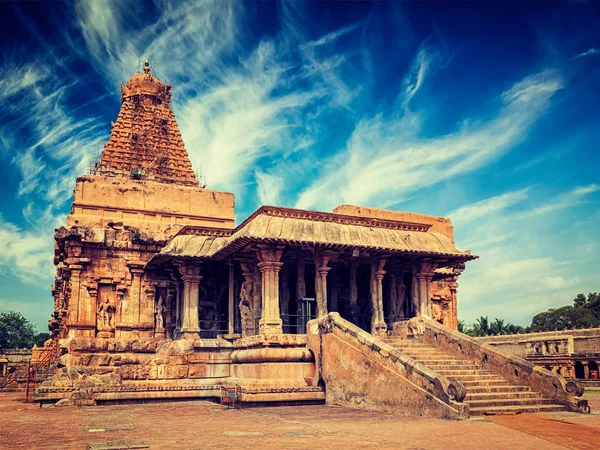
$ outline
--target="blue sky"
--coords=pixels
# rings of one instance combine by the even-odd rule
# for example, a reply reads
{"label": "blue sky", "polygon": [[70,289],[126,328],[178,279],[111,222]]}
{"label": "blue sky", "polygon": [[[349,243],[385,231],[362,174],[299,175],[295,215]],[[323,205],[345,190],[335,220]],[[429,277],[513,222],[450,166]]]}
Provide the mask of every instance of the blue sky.
{"label": "blue sky", "polygon": [[52,309],[53,229],[62,225],[69,210],[75,177],[86,172],[102,146],[119,111],[119,85],[137,71],[138,62],[149,56],[157,76],[174,84],[173,108],[195,169],[204,176],[210,188],[235,192],[238,223],[262,203],[326,211],[345,203],[448,216],[453,220],[458,248],[471,250],[482,258],[469,264],[459,282],[459,317],[470,322],[480,315],[504,318],[516,324],[528,324],[536,312],[569,303],[578,292],[599,291],[600,257],[600,125],[600,6],[594,2],[515,3],[437,2],[405,3],[230,2],[219,0],[202,2],[137,2],[1,3],[0,124],[0,311],[19,310],[43,331]]}

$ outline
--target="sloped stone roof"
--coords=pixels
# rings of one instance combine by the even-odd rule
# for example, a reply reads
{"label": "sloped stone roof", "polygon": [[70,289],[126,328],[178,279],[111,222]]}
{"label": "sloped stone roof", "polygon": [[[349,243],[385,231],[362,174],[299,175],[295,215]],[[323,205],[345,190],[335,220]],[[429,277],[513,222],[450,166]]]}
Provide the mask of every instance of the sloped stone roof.
{"label": "sloped stone roof", "polygon": [[456,248],[449,238],[440,234],[427,232],[429,225],[354,217],[336,214],[271,207],[262,207],[232,232],[211,230],[189,227],[183,229],[155,258],[159,260],[165,257],[220,259],[227,257],[251,243],[278,243],[301,246],[315,245],[324,248],[352,248],[376,250],[391,253],[414,254],[447,257],[455,261],[465,261],[477,258],[468,252],[462,252]]}

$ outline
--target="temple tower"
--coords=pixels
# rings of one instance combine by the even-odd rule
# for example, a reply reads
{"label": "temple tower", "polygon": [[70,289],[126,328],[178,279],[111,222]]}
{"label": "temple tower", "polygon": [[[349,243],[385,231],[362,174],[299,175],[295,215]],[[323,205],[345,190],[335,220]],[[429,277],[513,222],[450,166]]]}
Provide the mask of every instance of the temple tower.
{"label": "temple tower", "polygon": [[146,60],[143,72],[135,75],[121,86],[121,108],[99,160],[89,175],[80,176],[76,182],[72,207],[65,226],[55,231],[55,262],[57,274],[53,290],[55,310],[49,325],[55,337],[72,337],[127,338],[172,336],[177,326],[174,312],[181,303],[181,273],[147,273],[145,263],[187,224],[207,228],[232,229],[234,225],[234,194],[203,189],[194,172],[171,106],[172,87],[150,73],[150,65]]}

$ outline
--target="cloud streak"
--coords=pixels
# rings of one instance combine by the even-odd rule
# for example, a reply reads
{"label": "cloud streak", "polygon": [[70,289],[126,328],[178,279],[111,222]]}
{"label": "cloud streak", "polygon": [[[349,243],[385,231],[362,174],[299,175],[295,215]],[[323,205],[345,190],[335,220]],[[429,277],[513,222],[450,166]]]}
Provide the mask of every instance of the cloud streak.
{"label": "cloud streak", "polygon": [[[563,85],[560,73],[553,71],[544,71],[519,81],[501,95],[499,107],[494,117],[487,121],[463,122],[455,132],[431,139],[421,138],[419,119],[412,115],[406,115],[396,110],[360,121],[342,151],[330,160],[321,174],[300,196],[297,203],[298,207],[330,208],[342,203],[366,204],[382,204],[391,197],[401,198],[421,189],[472,171],[491,163],[507,152],[515,145],[523,141],[534,122],[548,110],[551,98]],[[415,94],[410,89],[404,98],[409,98]],[[332,192],[336,194],[325,196],[325,192]]]}

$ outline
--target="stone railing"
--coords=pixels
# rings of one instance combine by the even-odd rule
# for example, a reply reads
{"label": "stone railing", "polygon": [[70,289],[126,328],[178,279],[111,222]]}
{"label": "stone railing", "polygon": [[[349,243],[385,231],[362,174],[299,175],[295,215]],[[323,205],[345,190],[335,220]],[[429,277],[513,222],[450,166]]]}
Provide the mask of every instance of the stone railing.
{"label": "stone railing", "polygon": [[466,396],[466,389],[462,383],[450,380],[409,357],[393,347],[342,318],[339,314],[334,312],[309,322],[307,326],[308,348],[314,353],[318,371],[319,381],[325,383],[328,401],[369,409],[369,405],[381,405],[387,410],[412,414],[453,419],[465,419],[469,417],[469,407],[463,401]]}
{"label": "stone railing", "polygon": [[424,341],[444,351],[481,363],[484,368],[502,376],[512,384],[529,386],[535,391],[559,404],[565,405],[569,410],[584,413],[590,412],[587,400],[580,398],[584,390],[582,384],[576,381],[566,381],[562,376],[555,374],[544,368],[535,365],[515,355],[505,352],[471,337],[429,319],[421,319],[424,329]]}

